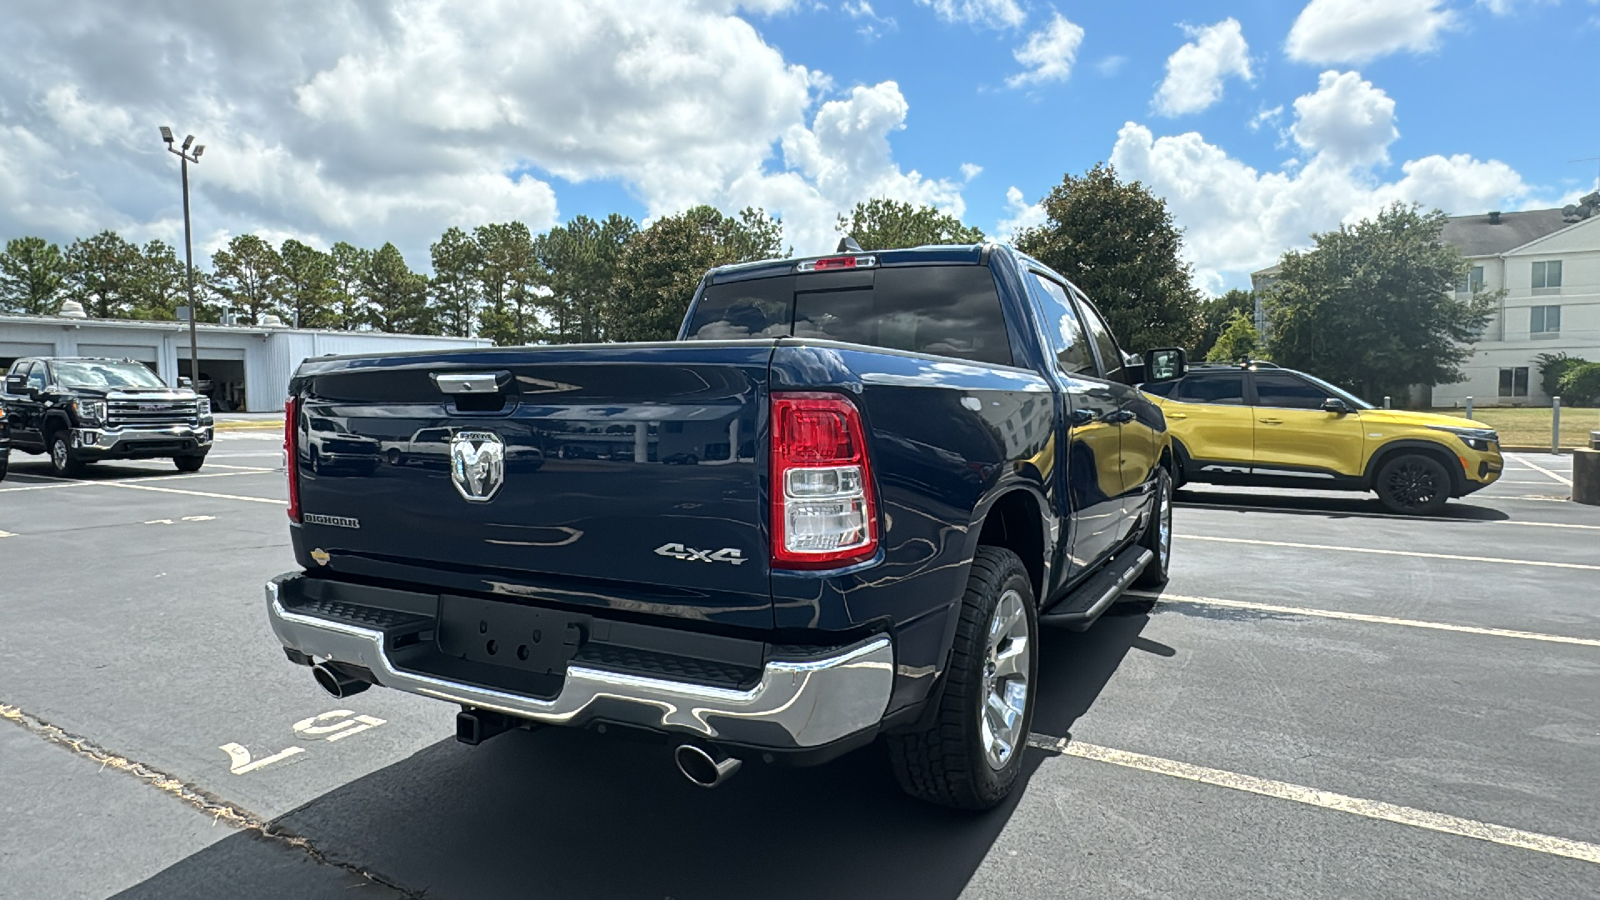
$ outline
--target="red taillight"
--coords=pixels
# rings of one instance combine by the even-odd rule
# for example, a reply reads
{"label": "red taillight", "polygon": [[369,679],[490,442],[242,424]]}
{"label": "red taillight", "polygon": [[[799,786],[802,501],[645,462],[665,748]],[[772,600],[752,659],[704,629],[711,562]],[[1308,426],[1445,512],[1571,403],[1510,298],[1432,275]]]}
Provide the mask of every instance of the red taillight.
{"label": "red taillight", "polygon": [[872,255],[856,255],[854,256],[841,256],[802,261],[796,264],[796,272],[812,272],[866,268],[871,268],[877,265],[876,257]]}
{"label": "red taillight", "polygon": [[818,271],[837,269],[855,268],[857,264],[855,256],[847,256],[841,257],[821,259],[817,260],[814,268]]}
{"label": "red taillight", "polygon": [[771,400],[771,450],[772,559],[774,568],[807,569],[838,567],[870,558],[877,552],[876,509],[860,411],[849,399],[834,393],[774,393]]}
{"label": "red taillight", "polygon": [[289,398],[285,405],[285,416],[284,447],[288,488],[288,515],[292,522],[301,524],[302,518],[299,491],[298,464],[298,446],[297,423],[299,404],[298,398]]}

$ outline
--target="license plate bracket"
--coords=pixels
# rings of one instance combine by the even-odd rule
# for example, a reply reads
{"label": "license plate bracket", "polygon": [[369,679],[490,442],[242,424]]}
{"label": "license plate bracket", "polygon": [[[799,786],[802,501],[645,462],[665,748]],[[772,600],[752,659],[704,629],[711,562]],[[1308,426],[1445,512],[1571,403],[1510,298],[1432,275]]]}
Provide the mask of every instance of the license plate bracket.
{"label": "license plate bracket", "polygon": [[564,676],[568,662],[581,648],[587,636],[592,618],[584,615],[462,596],[442,595],[439,601],[437,636],[439,650],[444,654],[469,661],[518,669],[532,673]]}

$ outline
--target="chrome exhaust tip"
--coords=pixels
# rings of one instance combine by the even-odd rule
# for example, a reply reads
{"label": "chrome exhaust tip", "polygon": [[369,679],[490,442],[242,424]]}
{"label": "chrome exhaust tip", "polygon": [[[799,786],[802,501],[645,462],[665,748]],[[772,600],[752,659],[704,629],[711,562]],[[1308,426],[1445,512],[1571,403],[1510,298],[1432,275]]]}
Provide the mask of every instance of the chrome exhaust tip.
{"label": "chrome exhaust tip", "polygon": [[729,779],[738,771],[742,764],[740,760],[713,749],[709,750],[694,744],[683,744],[674,749],[674,760],[679,770],[690,782],[705,788],[715,788]]}
{"label": "chrome exhaust tip", "polygon": [[372,683],[371,672],[362,668],[329,661],[312,666],[313,677],[319,685],[333,697],[342,699],[366,690]]}

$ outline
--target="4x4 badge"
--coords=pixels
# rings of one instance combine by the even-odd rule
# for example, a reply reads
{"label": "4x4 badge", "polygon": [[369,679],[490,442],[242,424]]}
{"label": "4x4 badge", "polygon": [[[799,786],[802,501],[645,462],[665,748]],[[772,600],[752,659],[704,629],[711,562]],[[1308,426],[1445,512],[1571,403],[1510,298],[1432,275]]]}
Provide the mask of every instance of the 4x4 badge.
{"label": "4x4 badge", "polygon": [[726,562],[736,566],[746,561],[738,548],[724,548],[714,551],[689,548],[680,543],[667,543],[655,549],[657,555],[689,561],[701,561],[709,563]]}

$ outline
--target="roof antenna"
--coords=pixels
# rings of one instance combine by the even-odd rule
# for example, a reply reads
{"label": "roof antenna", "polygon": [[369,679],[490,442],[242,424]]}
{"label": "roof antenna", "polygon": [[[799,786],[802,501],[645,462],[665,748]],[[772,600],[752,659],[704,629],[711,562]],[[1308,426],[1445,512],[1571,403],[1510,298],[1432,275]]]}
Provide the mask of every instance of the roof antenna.
{"label": "roof antenna", "polygon": [[847,252],[854,253],[860,253],[864,252],[862,248],[852,236],[847,235],[842,237],[837,247],[835,252],[843,253]]}

